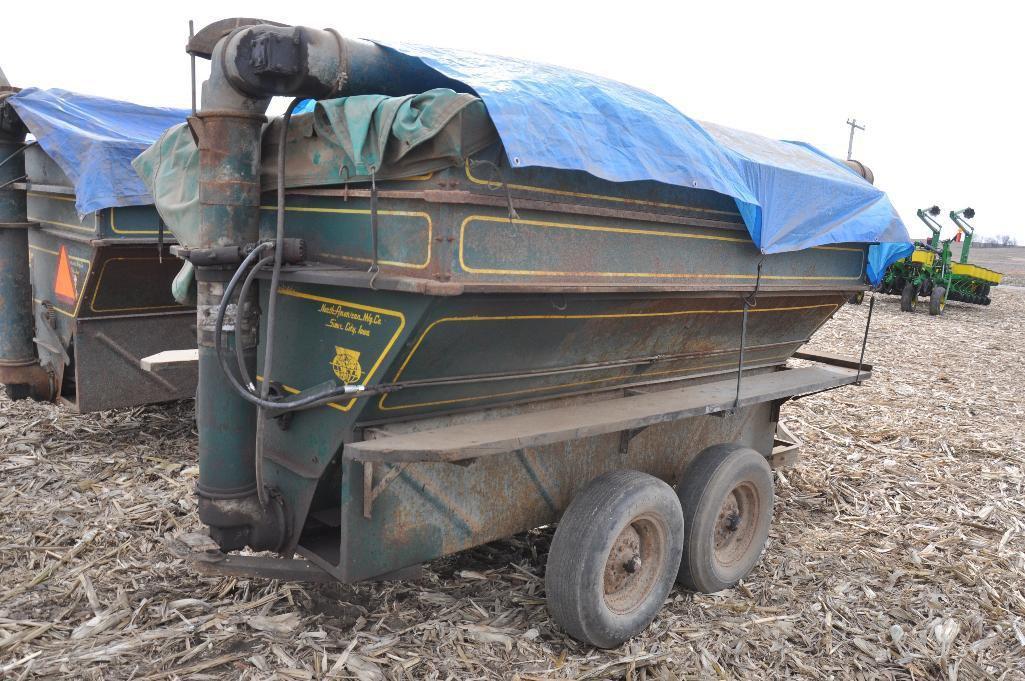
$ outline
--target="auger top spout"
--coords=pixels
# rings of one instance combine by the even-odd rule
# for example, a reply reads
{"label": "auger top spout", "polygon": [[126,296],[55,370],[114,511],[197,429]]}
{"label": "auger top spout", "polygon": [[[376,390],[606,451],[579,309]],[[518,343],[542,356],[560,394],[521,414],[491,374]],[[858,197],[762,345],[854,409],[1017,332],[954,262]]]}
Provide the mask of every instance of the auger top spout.
{"label": "auger top spout", "polygon": [[[418,93],[441,84],[445,79],[422,63],[369,41],[344,37],[335,30],[286,25],[258,19],[235,18],[217,22],[204,28],[191,39],[187,47],[188,53],[212,60],[211,77],[203,86],[202,109],[265,112],[270,97],[281,96],[321,99],[334,96],[366,94],[401,95]],[[401,61],[403,69],[396,68]]]}

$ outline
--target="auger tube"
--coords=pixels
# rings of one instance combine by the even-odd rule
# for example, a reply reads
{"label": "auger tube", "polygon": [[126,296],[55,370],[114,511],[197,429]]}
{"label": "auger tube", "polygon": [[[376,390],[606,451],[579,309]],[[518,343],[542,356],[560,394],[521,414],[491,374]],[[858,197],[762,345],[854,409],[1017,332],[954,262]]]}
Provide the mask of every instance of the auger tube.
{"label": "auger tube", "polygon": [[26,209],[26,191],[13,185],[25,176],[24,148],[27,131],[6,98],[18,90],[10,86],[0,70],[0,271],[3,275],[0,279],[0,383],[5,386],[9,396],[15,399],[30,397],[45,402],[53,397],[54,381],[50,372],[40,365],[33,340],[34,326],[28,248],[28,223]]}
{"label": "auger tube", "polygon": [[[212,59],[210,78],[202,86],[201,108],[188,122],[200,152],[200,225],[197,249],[254,244],[259,236],[261,137],[267,107],[273,96],[321,98],[368,93],[391,95],[410,94],[451,82],[424,65],[410,70],[407,57],[367,41],[345,38],[334,31],[281,25],[252,19],[228,19],[204,28],[189,42],[188,52]],[[214,342],[214,325],[224,288],[233,273],[233,267],[202,265],[196,267],[199,364],[197,415],[199,423],[199,513],[224,551],[248,546],[257,550],[288,551],[298,541],[298,531],[288,529],[281,496],[257,489],[256,458],[257,409],[237,393],[219,367]],[[239,343],[250,374],[256,374],[259,313],[255,291],[233,307],[234,342]],[[395,78],[397,62],[402,59],[409,77]]]}

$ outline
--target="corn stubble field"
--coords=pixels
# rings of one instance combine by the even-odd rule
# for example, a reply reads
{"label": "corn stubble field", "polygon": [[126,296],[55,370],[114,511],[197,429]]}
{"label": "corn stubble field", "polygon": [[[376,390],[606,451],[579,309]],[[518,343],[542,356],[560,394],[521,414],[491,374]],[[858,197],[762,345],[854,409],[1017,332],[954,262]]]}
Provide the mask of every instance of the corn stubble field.
{"label": "corn stubble field", "polygon": [[[321,586],[197,576],[184,558],[201,531],[192,490],[197,476],[192,402],[78,416],[46,404],[0,402],[0,678],[169,679],[441,679],[924,678],[1025,679],[1025,410],[1024,406],[1025,290],[1001,287],[989,309],[951,302],[942,318],[900,313],[895,297],[877,297],[869,355],[877,370],[868,383],[799,400],[784,407],[784,420],[805,442],[801,463],[778,473],[774,528],[763,560],[746,582],[713,596],[676,591],[645,635],[614,651],[596,651],[566,639],[544,610],[543,573],[551,529],[529,533],[428,565],[423,581]],[[868,308],[847,306],[816,335],[812,348],[856,354]]]}

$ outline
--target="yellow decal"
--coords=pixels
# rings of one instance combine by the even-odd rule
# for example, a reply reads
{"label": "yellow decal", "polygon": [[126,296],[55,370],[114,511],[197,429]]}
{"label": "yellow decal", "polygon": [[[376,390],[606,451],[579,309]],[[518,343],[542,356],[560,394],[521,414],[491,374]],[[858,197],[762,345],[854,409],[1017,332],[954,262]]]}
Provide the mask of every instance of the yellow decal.
{"label": "yellow decal", "polygon": [[382,324],[382,315],[370,309],[351,308],[346,304],[333,304],[325,302],[321,304],[319,311],[328,317],[325,327],[339,330],[354,336],[371,337],[373,328]]}
{"label": "yellow decal", "polygon": [[330,363],[336,376],[346,384],[357,384],[362,376],[363,372],[359,362],[360,352],[337,346],[335,346],[336,354]]}

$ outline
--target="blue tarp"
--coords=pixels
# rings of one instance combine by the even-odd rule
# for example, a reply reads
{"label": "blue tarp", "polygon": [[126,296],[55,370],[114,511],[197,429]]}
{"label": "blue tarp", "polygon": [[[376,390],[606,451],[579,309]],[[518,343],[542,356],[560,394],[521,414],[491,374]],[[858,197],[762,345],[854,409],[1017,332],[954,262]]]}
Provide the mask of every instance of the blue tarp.
{"label": "blue tarp", "polygon": [[[409,66],[395,78],[423,75],[425,63],[437,77],[482,97],[514,167],[540,166],[584,171],[611,181],[649,180],[716,191],[734,198],[756,245],[767,254],[843,242],[909,244],[908,232],[885,195],[842,164],[807,144],[779,141],[692,120],[665,101],[643,90],[582,72],[524,61],[429,47],[404,45],[398,58]],[[151,198],[130,163],[168,128],[186,119],[187,110],[154,108],[63,91],[32,88],[11,97],[11,102],[45,151],[56,161],[75,185],[78,212],[85,214],[106,207],[151,203]],[[878,265],[902,250],[895,246],[876,250]]]}
{"label": "blue tarp", "polygon": [[[807,144],[778,141],[717,126],[700,124],[657,96],[631,86],[586,73],[521,60],[403,43],[391,48],[418,59],[447,78],[457,81],[483,98],[514,167],[539,166],[584,171],[611,181],[651,180],[714,191],[734,197],[756,245],[765,253],[792,251],[825,244],[848,242],[911,242],[907,230],[885,194],[839,162]],[[419,66],[410,62],[410,72]]]}
{"label": "blue tarp", "polygon": [[877,286],[882,280],[884,274],[889,265],[898,260],[909,256],[914,250],[914,245],[910,243],[881,243],[869,246],[866,270],[867,277],[872,284]]}
{"label": "blue tarp", "polygon": [[153,199],[130,163],[136,156],[155,142],[166,129],[185,120],[190,112],[183,109],[155,108],[56,89],[44,90],[29,87],[9,99],[20,117],[45,152],[58,164],[74,185],[77,211],[83,215],[108,207],[150,204]]}

